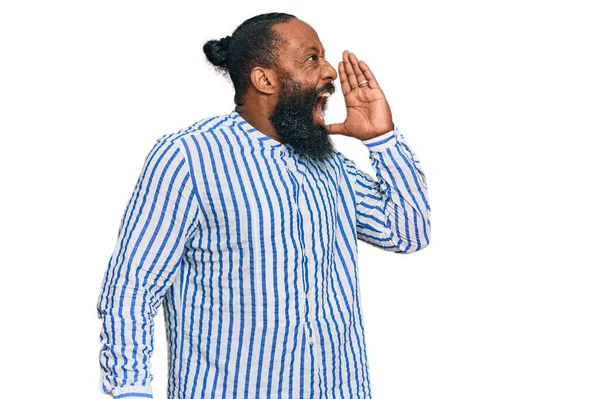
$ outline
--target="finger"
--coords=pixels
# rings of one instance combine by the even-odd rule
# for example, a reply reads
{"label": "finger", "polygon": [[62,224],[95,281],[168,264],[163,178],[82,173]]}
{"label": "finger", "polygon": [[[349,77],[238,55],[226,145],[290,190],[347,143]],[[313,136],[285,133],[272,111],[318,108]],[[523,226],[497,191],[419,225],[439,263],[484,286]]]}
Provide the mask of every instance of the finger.
{"label": "finger", "polygon": [[346,96],[351,89],[348,80],[345,70],[343,61],[342,63],[341,61],[338,65],[340,80],[343,95]]}
{"label": "finger", "polygon": [[357,80],[357,84],[359,84],[364,81],[366,80],[364,75],[363,72],[359,66],[359,61],[355,54],[354,53],[350,53],[349,55],[349,59],[353,67],[353,69],[356,75]]}
{"label": "finger", "polygon": [[343,53],[344,66],[348,79],[351,89],[355,89],[358,85],[357,79],[355,74],[354,69],[349,59],[349,53],[346,49]]}
{"label": "finger", "polygon": [[372,72],[365,62],[361,60],[359,63],[359,65],[365,77],[368,81],[368,83],[369,87],[374,89],[376,88],[380,88],[378,83]]}
{"label": "finger", "polygon": [[341,123],[335,123],[337,124],[332,124],[324,126],[329,134],[346,134],[346,130],[343,124]]}

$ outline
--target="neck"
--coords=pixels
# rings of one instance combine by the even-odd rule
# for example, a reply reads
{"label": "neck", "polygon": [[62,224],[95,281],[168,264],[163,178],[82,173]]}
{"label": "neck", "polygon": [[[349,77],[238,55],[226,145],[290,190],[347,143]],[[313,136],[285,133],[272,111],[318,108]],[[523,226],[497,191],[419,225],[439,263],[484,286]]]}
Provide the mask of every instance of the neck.
{"label": "neck", "polygon": [[263,109],[260,109],[256,107],[248,107],[242,104],[243,105],[236,105],[235,109],[237,113],[253,127],[262,133],[283,144],[286,143],[279,135],[269,118],[269,112]]}

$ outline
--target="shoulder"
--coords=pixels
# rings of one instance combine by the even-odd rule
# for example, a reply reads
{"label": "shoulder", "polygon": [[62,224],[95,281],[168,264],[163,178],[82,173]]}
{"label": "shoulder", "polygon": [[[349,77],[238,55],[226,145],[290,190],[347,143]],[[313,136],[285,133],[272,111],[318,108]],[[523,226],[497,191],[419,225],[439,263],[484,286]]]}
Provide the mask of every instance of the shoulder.
{"label": "shoulder", "polygon": [[232,124],[231,118],[226,114],[203,118],[186,127],[179,130],[163,134],[157,138],[156,143],[174,144],[180,146],[183,144],[193,144],[194,140],[196,141],[203,140],[205,135],[217,131],[219,127],[224,127]]}

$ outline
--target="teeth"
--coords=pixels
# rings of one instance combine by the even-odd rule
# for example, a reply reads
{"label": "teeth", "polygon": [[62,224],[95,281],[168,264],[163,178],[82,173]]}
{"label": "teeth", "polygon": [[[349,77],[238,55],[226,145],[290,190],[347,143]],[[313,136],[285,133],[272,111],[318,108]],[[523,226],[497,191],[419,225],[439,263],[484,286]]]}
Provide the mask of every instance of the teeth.
{"label": "teeth", "polygon": [[327,97],[331,96],[331,93],[329,92],[323,92],[323,93],[318,96],[321,97]]}

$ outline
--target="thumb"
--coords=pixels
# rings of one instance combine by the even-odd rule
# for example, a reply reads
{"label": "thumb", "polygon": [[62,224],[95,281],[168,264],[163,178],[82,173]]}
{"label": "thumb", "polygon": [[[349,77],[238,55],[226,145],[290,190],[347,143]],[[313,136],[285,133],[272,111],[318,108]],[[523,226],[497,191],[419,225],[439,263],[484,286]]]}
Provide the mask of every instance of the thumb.
{"label": "thumb", "polygon": [[345,134],[346,130],[343,123],[337,123],[333,124],[330,124],[325,126],[326,129],[329,134]]}

